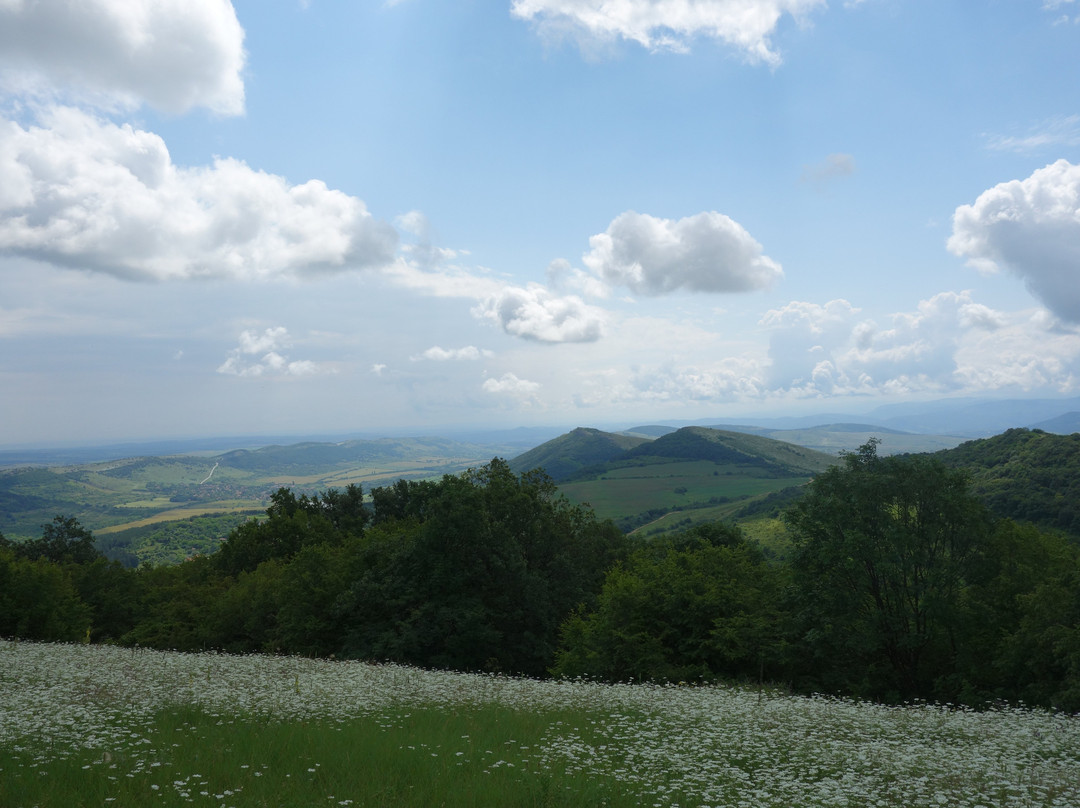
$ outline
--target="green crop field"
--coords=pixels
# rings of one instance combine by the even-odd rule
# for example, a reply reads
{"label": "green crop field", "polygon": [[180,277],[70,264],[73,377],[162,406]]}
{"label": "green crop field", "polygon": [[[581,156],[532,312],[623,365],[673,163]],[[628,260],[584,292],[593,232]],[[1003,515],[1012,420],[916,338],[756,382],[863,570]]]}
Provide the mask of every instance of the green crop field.
{"label": "green crop field", "polygon": [[601,518],[617,518],[650,510],[716,504],[758,496],[806,482],[810,477],[771,477],[762,475],[759,470],[722,466],[706,461],[686,461],[614,469],[593,480],[563,483],[558,488],[572,502],[589,503]]}

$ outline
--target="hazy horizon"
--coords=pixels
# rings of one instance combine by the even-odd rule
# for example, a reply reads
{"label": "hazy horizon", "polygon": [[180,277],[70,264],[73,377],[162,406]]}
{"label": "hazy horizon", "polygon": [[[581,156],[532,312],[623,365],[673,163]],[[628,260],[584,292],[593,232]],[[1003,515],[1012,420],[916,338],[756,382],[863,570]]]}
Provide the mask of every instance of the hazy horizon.
{"label": "hazy horizon", "polygon": [[519,0],[482,4],[403,0],[358,4],[211,0],[60,3],[0,3],[0,447],[113,443],[243,435],[390,434],[528,426],[617,424],[866,411],[883,404],[957,397],[1048,398],[1080,396],[1080,4],[1067,0],[1024,0],[1008,4],[913,4],[890,0],[625,0]]}
{"label": "hazy horizon", "polygon": [[[303,432],[258,432],[137,435],[111,439],[51,440],[0,443],[0,454],[11,454],[130,447],[150,450],[157,446],[176,451],[187,443],[197,447],[190,451],[212,451],[309,441],[327,442],[408,438],[435,438],[483,444],[517,444],[530,447],[580,427],[612,432],[631,431],[637,427],[665,425],[674,428],[695,425],[722,428],[726,425],[796,430],[844,424],[872,427],[887,432],[961,437],[965,440],[997,434],[1011,428],[1026,427],[1080,411],[1080,397],[1005,399],[963,397],[876,405],[868,409],[841,411],[812,410],[804,412],[746,413],[686,419],[661,418],[632,421],[560,422],[497,425],[421,424],[396,428],[358,430],[345,428]],[[917,429],[903,422],[928,414],[952,425],[934,429]],[[977,424],[970,421],[970,408],[985,409],[1008,404],[1004,411],[986,412]],[[1009,419],[1009,411],[1019,411],[1019,417]]]}

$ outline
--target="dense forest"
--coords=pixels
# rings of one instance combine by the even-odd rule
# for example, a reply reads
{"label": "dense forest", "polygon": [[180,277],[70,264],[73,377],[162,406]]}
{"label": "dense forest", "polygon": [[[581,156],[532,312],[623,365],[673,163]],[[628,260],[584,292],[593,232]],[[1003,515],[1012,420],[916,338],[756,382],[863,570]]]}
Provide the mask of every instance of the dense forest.
{"label": "dense forest", "polygon": [[1080,550],[1051,518],[1005,517],[986,501],[993,482],[929,455],[879,457],[873,440],[814,478],[797,500],[782,505],[792,549],[781,558],[745,538],[735,524],[711,523],[651,541],[629,541],[613,524],[564,499],[543,471],[516,474],[501,460],[435,481],[402,481],[364,493],[358,485],[299,497],[286,487],[275,492],[265,517],[234,527],[217,552],[174,565],[129,569],[102,556],[91,534],[72,518],[58,517],[33,542],[0,541],[0,637],[110,643],[166,649],[281,653],[394,661],[429,667],[607,679],[702,682],[727,679],[894,702],[918,698],[979,706],[1004,700],[1080,712]]}
{"label": "dense forest", "polygon": [[1017,429],[1009,430],[992,438],[970,441],[950,450],[937,453],[945,464],[970,471],[972,491],[997,514],[1067,532],[1080,538],[1080,433],[1057,435],[1037,429]]}

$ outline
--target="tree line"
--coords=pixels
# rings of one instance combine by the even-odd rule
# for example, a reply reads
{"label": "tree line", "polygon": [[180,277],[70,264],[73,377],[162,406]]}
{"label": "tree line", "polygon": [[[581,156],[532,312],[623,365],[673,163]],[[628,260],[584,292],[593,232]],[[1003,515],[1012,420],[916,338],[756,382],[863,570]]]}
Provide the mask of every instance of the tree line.
{"label": "tree line", "polygon": [[1080,712],[1080,551],[1066,536],[995,517],[973,494],[965,474],[929,456],[879,457],[872,441],[814,480],[784,514],[793,547],[783,558],[770,554],[729,524],[712,523],[656,540],[631,542],[609,521],[599,521],[588,507],[570,505],[542,471],[515,475],[503,460],[438,481],[402,481],[372,491],[368,502],[359,486],[298,497],[285,487],[274,494],[265,517],[235,527],[217,553],[174,565],[128,569],[99,555],[91,535],[74,520],[58,517],[35,542],[0,541],[0,637],[117,643],[162,649],[284,653],[400,662],[429,667],[613,680],[745,681],[894,702],[915,698],[978,705],[1004,700]]}

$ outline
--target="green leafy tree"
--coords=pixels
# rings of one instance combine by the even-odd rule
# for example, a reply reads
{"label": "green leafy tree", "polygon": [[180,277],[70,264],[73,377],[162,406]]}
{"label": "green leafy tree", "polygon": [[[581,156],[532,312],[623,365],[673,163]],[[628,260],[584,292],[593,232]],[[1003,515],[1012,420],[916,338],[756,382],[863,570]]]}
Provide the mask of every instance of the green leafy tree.
{"label": "green leafy tree", "polygon": [[635,552],[626,563],[609,571],[595,610],[580,610],[563,625],[562,643],[553,672],[564,677],[586,675],[614,681],[634,679],[702,681],[719,677],[753,679],[776,673],[782,647],[780,601],[782,570],[767,564],[759,548],[744,541],[737,529],[717,523],[697,528]]}
{"label": "green leafy tree", "polygon": [[422,521],[426,518],[429,504],[439,494],[440,482],[425,480],[420,481],[398,480],[392,484],[374,489],[371,495],[374,512],[374,524],[411,519]]}
{"label": "green leafy tree", "polygon": [[177,565],[141,568],[137,571],[141,593],[139,608],[141,616],[137,624],[121,638],[121,643],[161,649],[188,651],[199,651],[219,647],[212,618],[215,612],[215,605],[227,589],[229,582],[214,567],[209,557],[199,557]]}
{"label": "green leafy tree", "polygon": [[272,495],[266,519],[246,522],[234,529],[214,557],[215,566],[225,574],[235,576],[244,571],[253,572],[261,563],[273,559],[288,560],[306,547],[321,544],[342,544],[350,536],[361,535],[370,515],[364,506],[362,488],[350,484],[343,492],[332,488],[321,495],[297,497],[289,488],[281,488]]}
{"label": "green leafy tree", "polygon": [[0,535],[0,546],[13,550],[17,556],[31,560],[42,559],[54,562],[90,563],[102,556],[95,546],[94,536],[73,517],[57,515],[52,522],[42,525],[42,534],[40,538],[18,543],[12,542]]}
{"label": "green leafy tree", "polygon": [[44,641],[72,641],[85,639],[90,629],[91,610],[79,597],[70,577],[61,566],[41,558],[35,560],[19,557],[9,548],[0,546],[0,636],[15,637]]}
{"label": "green leafy tree", "polygon": [[207,646],[233,653],[269,652],[276,653],[295,650],[283,647],[278,635],[278,617],[284,602],[282,583],[288,563],[274,558],[260,564],[253,571],[242,571],[234,580],[226,581],[201,616],[206,625],[205,631]]}
{"label": "green leafy tree", "polygon": [[[963,602],[964,627],[959,631],[964,641],[959,645],[957,669],[952,675],[957,700],[975,705],[995,700],[1014,700],[1021,697],[1035,704],[1031,687],[1033,651],[1025,648],[1025,641],[1038,632],[1031,620],[1042,610],[1030,611],[1039,601],[1031,596],[1042,588],[1044,598],[1049,582],[1064,580],[1077,566],[1077,548],[1061,534],[1042,531],[1030,524],[1019,524],[1008,518],[997,521],[983,552],[970,572]],[[1044,698],[1037,703],[1049,704]]]}
{"label": "green leafy tree", "polygon": [[806,493],[785,516],[795,544],[792,563],[799,598],[797,606],[802,622],[802,660],[810,685],[880,698],[935,697],[935,680],[955,670],[963,618],[963,594],[969,578],[986,549],[993,524],[988,512],[969,491],[966,475],[925,456],[878,457],[874,440],[810,482]]}
{"label": "green leafy tree", "polygon": [[589,510],[569,505],[542,471],[517,476],[498,458],[482,468],[436,482],[395,484],[390,490],[375,490],[375,525],[357,549],[351,583],[339,602],[347,632],[346,651],[351,655],[457,669],[484,669],[542,675],[553,659],[560,622],[580,603],[594,598],[612,561],[622,553],[626,538],[609,523],[599,523]]}
{"label": "green leafy tree", "polygon": [[1080,712],[1080,557],[1080,552],[1072,545],[1068,566],[1035,585],[1032,591],[1017,596],[1020,614],[1015,629],[1008,634],[1002,644],[1002,667],[1010,676],[1016,697],[1028,703],[1059,709],[1071,713]]}
{"label": "green leafy tree", "polygon": [[90,639],[94,641],[117,640],[135,627],[141,616],[139,605],[142,595],[139,578],[135,571],[125,567],[118,561],[111,561],[102,556],[88,563],[65,565],[80,598],[89,607],[92,627]]}
{"label": "green leafy tree", "polygon": [[283,568],[277,590],[280,603],[276,618],[277,626],[272,635],[275,645],[306,656],[328,656],[341,651],[342,638],[339,618],[338,601],[347,586],[348,565],[343,548],[323,544],[305,547]]}

